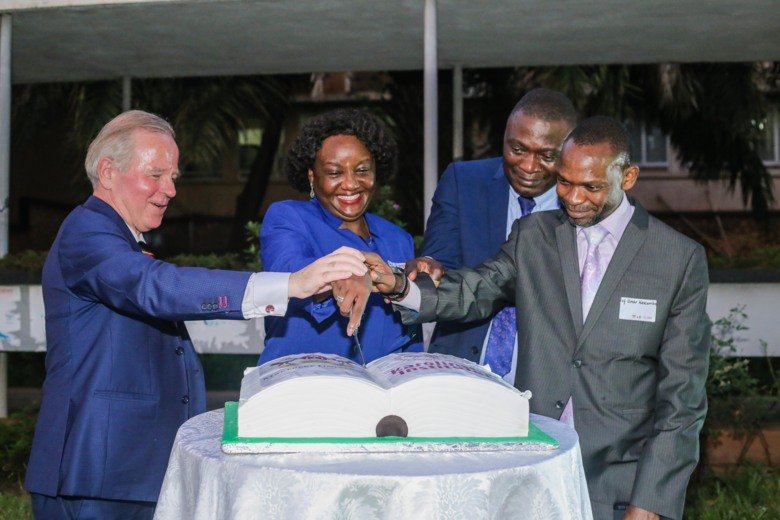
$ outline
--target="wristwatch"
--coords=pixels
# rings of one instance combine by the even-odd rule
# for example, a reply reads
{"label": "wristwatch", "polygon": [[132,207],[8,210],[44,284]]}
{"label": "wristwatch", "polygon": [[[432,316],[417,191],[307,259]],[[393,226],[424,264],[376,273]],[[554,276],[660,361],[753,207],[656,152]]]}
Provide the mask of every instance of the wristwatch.
{"label": "wristwatch", "polygon": [[[395,278],[394,292],[385,294],[385,297],[392,301],[398,301],[404,298],[408,294],[409,286],[409,281],[404,268],[391,266],[391,270]],[[398,290],[399,283],[399,278],[401,286]]]}

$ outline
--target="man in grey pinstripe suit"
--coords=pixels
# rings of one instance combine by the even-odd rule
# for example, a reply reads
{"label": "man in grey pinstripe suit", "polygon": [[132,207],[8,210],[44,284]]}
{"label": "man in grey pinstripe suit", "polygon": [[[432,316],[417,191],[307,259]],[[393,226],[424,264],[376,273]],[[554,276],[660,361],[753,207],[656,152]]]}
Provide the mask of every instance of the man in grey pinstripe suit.
{"label": "man in grey pinstripe suit", "polygon": [[[515,222],[510,237],[496,256],[476,268],[446,272],[437,288],[426,275],[408,285],[398,273],[393,287],[377,283],[377,289],[392,295],[404,310],[405,321],[470,320],[485,318],[508,301],[516,303],[519,353],[515,386],[532,391],[531,412],[572,422],[580,437],[594,516],[599,519],[681,518],[688,479],[699,458],[699,432],[706,412],[705,381],[708,369],[709,321],[705,313],[708,277],[705,253],[699,244],[672,230],[625,196],[624,191],[634,186],[639,170],[628,158],[628,134],[620,123],[604,116],[583,120],[564,142],[557,191],[564,210],[536,213]],[[366,260],[379,272],[390,272],[388,267],[372,256]],[[594,259],[598,272],[593,298],[587,296],[592,279]],[[600,240],[591,250],[590,232],[602,228]]]}

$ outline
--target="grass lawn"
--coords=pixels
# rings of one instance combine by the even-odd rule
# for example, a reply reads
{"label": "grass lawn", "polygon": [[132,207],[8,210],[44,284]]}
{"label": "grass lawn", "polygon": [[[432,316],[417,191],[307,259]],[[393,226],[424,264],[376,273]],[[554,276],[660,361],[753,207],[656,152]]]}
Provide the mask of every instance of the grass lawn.
{"label": "grass lawn", "polygon": [[12,493],[5,491],[0,493],[0,520],[28,520],[32,519],[29,496],[26,493],[21,495],[18,491]]}
{"label": "grass lawn", "polygon": [[772,520],[780,518],[780,467],[771,468],[764,466],[746,466],[733,468],[722,475],[708,475],[701,484],[689,486],[684,515],[686,519],[705,520]]}

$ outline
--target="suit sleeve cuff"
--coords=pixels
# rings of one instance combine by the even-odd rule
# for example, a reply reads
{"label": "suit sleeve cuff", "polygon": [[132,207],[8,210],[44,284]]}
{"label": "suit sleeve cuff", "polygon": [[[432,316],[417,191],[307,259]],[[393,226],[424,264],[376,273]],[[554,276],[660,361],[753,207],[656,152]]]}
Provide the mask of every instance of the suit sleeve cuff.
{"label": "suit sleeve cuff", "polygon": [[290,273],[261,272],[252,274],[248,281],[242,303],[242,312],[245,319],[257,318],[267,316],[284,316],[288,306],[288,289]]}
{"label": "suit sleeve cuff", "polygon": [[407,295],[402,299],[395,302],[394,303],[399,306],[414,311],[419,312],[421,300],[421,293],[419,288],[415,282],[410,280],[409,282],[410,286]]}

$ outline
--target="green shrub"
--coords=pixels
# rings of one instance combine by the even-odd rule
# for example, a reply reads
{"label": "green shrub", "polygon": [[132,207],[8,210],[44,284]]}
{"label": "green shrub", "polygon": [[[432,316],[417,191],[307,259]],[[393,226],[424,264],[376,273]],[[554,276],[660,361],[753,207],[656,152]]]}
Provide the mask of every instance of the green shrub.
{"label": "green shrub", "polygon": [[751,268],[780,269],[780,246],[763,246],[755,249],[745,255],[731,257],[711,255],[708,261],[711,268]]}
{"label": "green shrub", "polygon": [[[751,369],[756,359],[733,357],[736,351],[735,342],[740,331],[748,329],[744,324],[747,318],[742,305],[731,309],[728,315],[719,319],[712,324],[712,329],[709,372],[706,387],[708,402],[708,413],[701,435],[703,447],[710,441],[717,441],[724,427],[729,429],[735,437],[742,440],[743,444],[738,459],[738,464],[743,462],[749,446],[761,428],[780,403],[780,383],[774,370],[772,359],[765,357],[768,378],[766,382],[759,381],[752,373]],[[707,466],[706,450],[702,450],[702,466]],[[766,342],[761,342],[766,352]]]}
{"label": "green shrub", "polygon": [[0,259],[0,274],[5,284],[25,284],[40,283],[43,266],[48,252],[26,250],[19,253],[8,255]]}
{"label": "green shrub", "polygon": [[[736,351],[735,342],[739,333],[748,329],[744,324],[747,318],[742,305],[731,309],[728,315],[713,322],[712,328],[709,372],[706,387],[710,407],[709,418],[713,423],[750,429],[763,419],[780,398],[780,382],[776,376],[771,358],[766,357],[769,380],[763,385],[751,372],[752,358],[741,358],[732,356]],[[766,352],[766,342],[762,341],[762,346]],[[755,405],[756,410],[749,410],[750,405]]]}
{"label": "green shrub", "polygon": [[[368,211],[382,217],[404,229],[406,228],[406,222],[402,220],[400,216],[402,207],[393,200],[392,188],[386,185],[379,188],[372,199]],[[415,251],[417,255],[422,250],[423,236],[417,235],[413,237]]]}
{"label": "green shrub", "polygon": [[21,411],[11,414],[8,418],[0,420],[0,489],[21,491],[30,453],[37,414],[37,406],[27,408]]}

